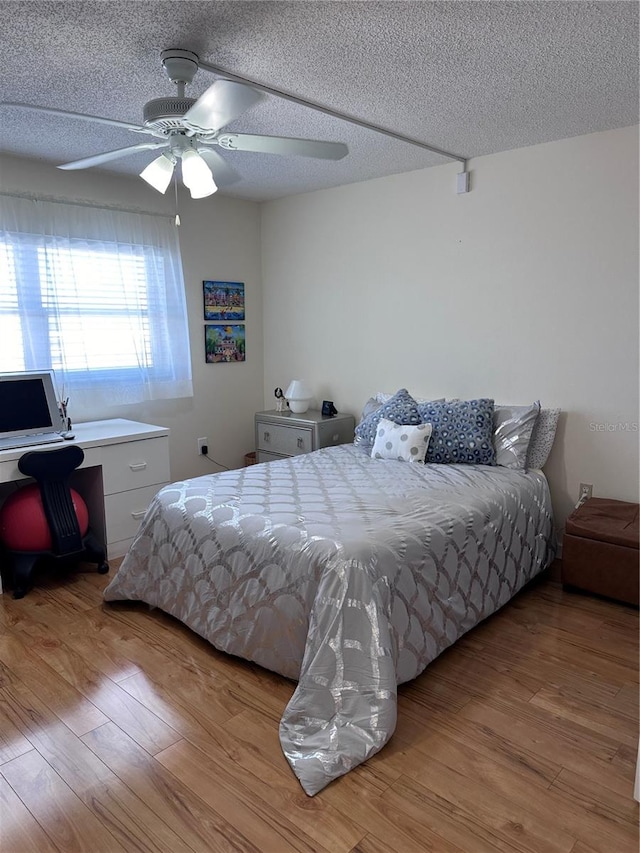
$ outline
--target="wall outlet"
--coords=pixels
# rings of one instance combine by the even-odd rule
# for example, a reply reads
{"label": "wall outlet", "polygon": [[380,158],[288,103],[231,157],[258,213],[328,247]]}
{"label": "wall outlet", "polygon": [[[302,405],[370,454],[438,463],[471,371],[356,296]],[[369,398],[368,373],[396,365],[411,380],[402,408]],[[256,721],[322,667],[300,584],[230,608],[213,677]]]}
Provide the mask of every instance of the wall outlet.
{"label": "wall outlet", "polygon": [[579,502],[582,502],[592,497],[593,488],[593,484],[580,483],[579,488]]}
{"label": "wall outlet", "polygon": [[197,449],[198,455],[206,455],[208,452],[208,439],[205,437],[197,438]]}

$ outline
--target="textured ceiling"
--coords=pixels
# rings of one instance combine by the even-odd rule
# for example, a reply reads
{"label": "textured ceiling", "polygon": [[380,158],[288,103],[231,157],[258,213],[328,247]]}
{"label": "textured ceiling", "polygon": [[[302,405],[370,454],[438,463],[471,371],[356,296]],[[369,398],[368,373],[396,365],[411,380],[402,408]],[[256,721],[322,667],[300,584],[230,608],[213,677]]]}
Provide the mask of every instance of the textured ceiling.
{"label": "textured ceiling", "polygon": [[[590,132],[631,125],[638,121],[638,5],[634,2],[381,2],[146,2],[13,2],[0,2],[2,15],[0,101],[19,101],[141,123],[144,102],[176,91],[161,69],[159,51],[172,47],[195,51],[203,61],[468,158]],[[344,141],[351,153],[339,163],[244,152],[222,152],[244,177],[223,194],[258,201],[449,162],[438,155],[269,95],[226,130]],[[142,141],[127,130],[0,107],[0,151],[58,164]],[[135,175],[157,154],[147,152],[104,165],[101,170]],[[216,78],[201,69],[186,94],[197,98]]]}

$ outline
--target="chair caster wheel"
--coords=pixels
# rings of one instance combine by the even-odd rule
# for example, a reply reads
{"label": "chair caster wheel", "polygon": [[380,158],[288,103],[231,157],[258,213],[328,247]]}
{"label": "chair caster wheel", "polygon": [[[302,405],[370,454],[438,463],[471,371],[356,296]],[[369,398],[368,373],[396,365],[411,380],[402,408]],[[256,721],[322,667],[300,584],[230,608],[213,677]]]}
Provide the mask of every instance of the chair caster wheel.
{"label": "chair caster wheel", "polygon": [[107,574],[109,571],[109,565],[107,562],[103,562],[98,566],[97,570],[98,574]]}
{"label": "chair caster wheel", "polygon": [[17,600],[18,599],[22,599],[25,595],[27,591],[26,589],[16,589],[13,593],[13,599]]}

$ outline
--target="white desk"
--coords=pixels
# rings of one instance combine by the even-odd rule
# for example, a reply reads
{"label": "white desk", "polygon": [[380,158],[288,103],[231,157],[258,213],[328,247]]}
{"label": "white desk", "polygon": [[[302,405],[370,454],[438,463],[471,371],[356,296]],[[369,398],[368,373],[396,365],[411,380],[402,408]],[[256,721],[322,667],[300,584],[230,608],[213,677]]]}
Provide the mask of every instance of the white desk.
{"label": "white desk", "polygon": [[[84,462],[72,475],[72,485],[82,495],[88,506],[91,526],[97,536],[106,541],[108,558],[119,557],[126,553],[152,498],[161,487],[170,481],[168,428],[122,419],[107,420],[73,424],[75,439],[64,444],[78,444],[85,452]],[[15,488],[14,483],[25,478],[18,468],[18,461],[23,454],[31,450],[49,450],[62,447],[62,443],[33,446],[0,451],[0,504]]]}

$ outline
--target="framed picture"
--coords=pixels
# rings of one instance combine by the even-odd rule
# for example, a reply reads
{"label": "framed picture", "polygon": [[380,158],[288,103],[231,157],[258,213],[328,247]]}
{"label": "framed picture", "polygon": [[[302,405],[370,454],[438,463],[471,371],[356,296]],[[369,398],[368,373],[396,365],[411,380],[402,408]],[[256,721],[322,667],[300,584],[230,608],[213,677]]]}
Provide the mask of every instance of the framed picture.
{"label": "framed picture", "polygon": [[205,324],[205,363],[236,362],[245,361],[245,326],[234,324]]}
{"label": "framed picture", "polygon": [[208,321],[245,321],[245,306],[244,283],[239,282],[211,281],[203,281],[204,315],[204,319]]}

